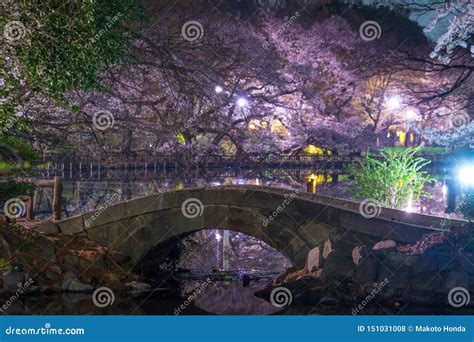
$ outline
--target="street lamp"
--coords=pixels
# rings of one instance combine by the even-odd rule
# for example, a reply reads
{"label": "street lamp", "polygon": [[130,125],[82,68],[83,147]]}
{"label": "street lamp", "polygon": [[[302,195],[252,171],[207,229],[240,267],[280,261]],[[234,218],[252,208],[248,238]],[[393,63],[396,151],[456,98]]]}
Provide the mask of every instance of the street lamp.
{"label": "street lamp", "polygon": [[242,97],[241,97],[237,99],[237,105],[242,108],[247,106],[248,102],[246,98]]}
{"label": "street lamp", "polygon": [[459,183],[463,186],[470,187],[474,187],[474,164],[468,164],[460,167],[457,172],[457,176]]}
{"label": "street lamp", "polygon": [[223,90],[224,89],[220,86],[216,86],[215,88],[215,92],[218,94],[222,92]]}
{"label": "street lamp", "polygon": [[393,110],[398,109],[401,107],[401,100],[400,96],[396,95],[392,95],[394,96],[389,97],[387,101],[387,105],[389,109]]}
{"label": "street lamp", "polygon": [[407,120],[412,120],[416,118],[417,117],[417,113],[415,109],[411,108],[408,108],[405,113],[405,116]]}

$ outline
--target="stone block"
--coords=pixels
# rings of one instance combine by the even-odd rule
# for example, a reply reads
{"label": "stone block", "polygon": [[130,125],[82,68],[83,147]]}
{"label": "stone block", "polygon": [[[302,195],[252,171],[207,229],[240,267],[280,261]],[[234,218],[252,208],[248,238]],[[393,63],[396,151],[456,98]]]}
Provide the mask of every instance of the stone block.
{"label": "stone block", "polygon": [[59,227],[60,231],[65,234],[76,234],[84,231],[84,229],[83,215],[73,217],[60,221],[56,223]]}
{"label": "stone block", "polygon": [[307,256],[307,260],[306,267],[309,272],[313,272],[313,271],[322,267],[322,255],[321,250],[319,246],[316,247],[310,250]]}

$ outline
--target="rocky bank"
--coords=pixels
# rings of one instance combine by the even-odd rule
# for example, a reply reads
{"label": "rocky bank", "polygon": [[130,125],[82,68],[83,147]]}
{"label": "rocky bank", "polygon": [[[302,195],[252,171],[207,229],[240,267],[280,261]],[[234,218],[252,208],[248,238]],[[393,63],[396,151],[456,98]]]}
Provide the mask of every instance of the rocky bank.
{"label": "rocky bank", "polygon": [[368,305],[377,303],[397,307],[412,304],[423,306],[448,307],[464,307],[473,306],[474,290],[474,228],[472,223],[468,226],[425,236],[413,245],[399,245],[393,240],[384,240],[370,246],[352,243],[327,240],[323,245],[315,247],[308,253],[306,266],[301,269],[291,268],[264,290],[256,293],[257,296],[270,300],[272,289],[283,286],[291,291],[293,305],[318,306],[339,306],[352,307],[353,314],[359,313],[361,304]]}
{"label": "rocky bank", "polygon": [[37,293],[37,294],[66,292],[71,293],[88,293],[99,287],[109,287],[114,293],[129,292],[141,292],[149,290],[151,286],[147,282],[147,280],[131,272],[128,258],[111,248],[105,248],[98,245],[84,235],[71,235],[63,234],[53,230],[48,231],[47,225],[42,225],[43,233],[38,233],[37,226],[42,222],[37,222],[26,224],[6,222],[4,219],[0,219],[0,297],[7,298],[20,289],[25,293]]}

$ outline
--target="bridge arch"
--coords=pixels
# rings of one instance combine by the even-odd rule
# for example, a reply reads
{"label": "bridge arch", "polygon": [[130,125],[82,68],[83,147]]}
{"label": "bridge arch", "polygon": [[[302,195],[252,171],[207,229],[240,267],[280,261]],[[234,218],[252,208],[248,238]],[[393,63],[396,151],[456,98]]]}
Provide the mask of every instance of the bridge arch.
{"label": "bridge arch", "polygon": [[288,258],[294,265],[303,266],[306,261],[307,254],[313,247],[321,245],[325,240],[346,241],[355,245],[372,244],[383,239],[391,239],[404,242],[414,242],[432,229],[417,225],[419,218],[416,214],[404,219],[406,222],[399,222],[403,212],[385,209],[385,217],[366,218],[359,214],[357,203],[282,189],[250,186],[222,186],[224,187],[197,188],[166,192],[138,198],[57,222],[58,227],[63,233],[76,234],[86,234],[100,245],[113,247],[130,257],[132,264],[136,265],[153,249],[160,244],[164,246],[199,230],[213,228],[226,229],[247,234],[265,242]]}

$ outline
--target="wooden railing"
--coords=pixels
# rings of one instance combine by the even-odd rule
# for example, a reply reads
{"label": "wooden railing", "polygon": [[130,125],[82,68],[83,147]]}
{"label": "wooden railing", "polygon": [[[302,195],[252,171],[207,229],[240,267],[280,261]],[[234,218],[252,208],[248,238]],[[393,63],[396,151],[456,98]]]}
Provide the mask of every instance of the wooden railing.
{"label": "wooden railing", "polygon": [[[61,220],[61,207],[63,187],[63,182],[62,177],[55,176],[53,180],[38,180],[30,178],[19,178],[15,180],[18,182],[29,183],[34,185],[38,188],[51,188],[53,192],[52,213],[52,220]],[[17,197],[24,202],[25,202],[26,206],[26,219],[30,220],[34,219],[34,207],[36,192],[32,195],[21,195]]]}

